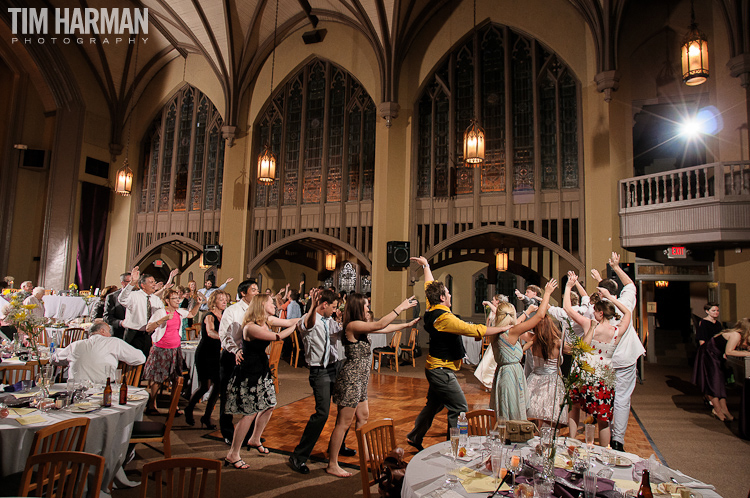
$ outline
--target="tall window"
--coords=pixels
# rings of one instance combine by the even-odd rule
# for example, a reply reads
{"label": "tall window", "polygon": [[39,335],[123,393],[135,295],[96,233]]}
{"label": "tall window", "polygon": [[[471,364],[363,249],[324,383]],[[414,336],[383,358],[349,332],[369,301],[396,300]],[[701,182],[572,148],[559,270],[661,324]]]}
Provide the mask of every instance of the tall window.
{"label": "tall window", "polygon": [[356,286],[356,278],[357,276],[356,271],[352,263],[347,261],[342,266],[339,271],[339,290],[344,290],[348,292],[354,291]]}
{"label": "tall window", "polygon": [[258,125],[260,144],[269,143],[278,160],[276,181],[269,185],[256,184],[255,207],[363,200],[371,200],[373,195],[376,113],[375,104],[360,83],[344,70],[325,60],[314,59],[280,87],[260,114]]}
{"label": "tall window", "polygon": [[[474,33],[456,47],[439,65],[427,82],[416,103],[418,120],[417,143],[417,195],[421,198],[473,194],[476,187],[480,193],[506,192],[508,184],[514,193],[534,191],[537,174],[542,189],[578,188],[578,81],[559,57],[540,43],[505,26],[490,24]],[[486,136],[485,162],[480,167],[478,188],[474,182],[474,168],[464,166],[462,146],[463,133],[474,115],[479,117]]]}
{"label": "tall window", "polygon": [[221,206],[224,151],[224,141],[221,136],[222,118],[208,97],[192,86],[186,85],[165,106],[150,126],[144,141],[144,157],[141,178],[141,192],[138,212],[170,212],[212,210],[219,210]]}

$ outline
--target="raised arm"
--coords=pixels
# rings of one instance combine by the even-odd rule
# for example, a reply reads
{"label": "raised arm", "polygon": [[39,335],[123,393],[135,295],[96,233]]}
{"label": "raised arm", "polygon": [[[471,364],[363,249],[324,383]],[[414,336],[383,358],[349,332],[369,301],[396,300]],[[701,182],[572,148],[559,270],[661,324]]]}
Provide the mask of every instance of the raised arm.
{"label": "raised arm", "polygon": [[429,282],[434,280],[429,264],[426,258],[422,256],[412,257],[411,256],[410,260],[415,262],[423,267],[424,273],[425,283]]}
{"label": "raised arm", "polygon": [[[295,326],[300,319],[301,318],[286,319],[282,319],[271,315],[268,319],[268,325],[273,326],[286,327]],[[311,311],[313,311],[312,309],[311,307]]]}
{"label": "raised arm", "polygon": [[508,331],[508,338],[511,345],[515,344],[519,337],[526,332],[534,328],[546,314],[549,304],[551,294],[558,285],[557,281],[555,279],[551,279],[545,286],[545,293],[541,304],[535,315],[519,324],[517,324]]}
{"label": "raised arm", "polygon": [[597,283],[601,282],[602,278],[598,270],[594,268],[590,272],[591,276],[595,279]]}
{"label": "raised arm", "polygon": [[615,344],[619,343],[620,340],[627,330],[631,322],[632,313],[626,306],[609,293],[606,289],[599,287],[598,290],[601,296],[614,304],[623,315],[623,316],[618,325],[618,329],[621,331],[616,335]]}
{"label": "raised arm", "polygon": [[623,287],[629,284],[633,284],[632,280],[619,265],[620,259],[620,255],[613,251],[612,254],[608,261],[609,264],[622,283]]}
{"label": "raised arm", "polygon": [[304,325],[307,330],[311,330],[314,326],[317,318],[317,312],[315,311],[319,303],[319,299],[322,293],[321,289],[313,288],[310,293],[310,300],[311,300],[309,312],[307,314],[305,320]]}
{"label": "raised arm", "polygon": [[585,330],[589,329],[591,320],[577,313],[572,307],[570,296],[571,290],[577,281],[577,276],[574,272],[570,271],[568,273],[568,279],[563,297],[563,307],[568,317],[580,325]]}
{"label": "raised arm", "polygon": [[[205,297],[201,294],[198,294],[195,301],[196,301],[192,309],[190,309],[186,317],[187,318],[194,318],[197,314],[200,307],[206,301]],[[217,337],[215,338],[218,338],[218,334]]]}
{"label": "raised arm", "polygon": [[[243,330],[243,338],[246,340],[258,339],[268,341],[274,341],[286,338],[295,330],[296,326],[294,325],[288,327],[277,333],[271,331],[265,327],[262,327],[254,323],[247,323]],[[294,320],[295,324],[297,320]]]}
{"label": "raised arm", "polygon": [[582,302],[583,297],[588,297],[588,294],[585,289],[577,279],[576,278],[575,285],[576,289],[578,292]]}
{"label": "raised arm", "polygon": [[419,317],[418,317],[408,322],[402,323],[392,323],[380,330],[375,331],[370,333],[389,333],[394,332],[405,329],[411,327],[419,321]]}
{"label": "raised arm", "polygon": [[417,301],[415,296],[411,296],[398,305],[394,310],[387,314],[377,321],[373,322],[368,322],[357,320],[347,324],[347,331],[359,335],[367,333],[373,333],[382,329],[383,329],[396,319],[402,312],[417,305]]}

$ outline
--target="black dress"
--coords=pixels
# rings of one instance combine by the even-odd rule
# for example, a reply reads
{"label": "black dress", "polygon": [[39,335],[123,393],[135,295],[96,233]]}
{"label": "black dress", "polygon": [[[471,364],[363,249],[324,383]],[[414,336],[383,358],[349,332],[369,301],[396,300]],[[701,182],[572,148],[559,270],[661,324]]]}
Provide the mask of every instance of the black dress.
{"label": "black dress", "polygon": [[257,339],[243,340],[243,359],[242,364],[235,367],[227,389],[227,396],[225,413],[230,414],[251,415],[276,406],[276,395],[273,380],[266,353],[266,348],[271,342]]}
{"label": "black dress", "polygon": [[711,322],[703,318],[699,323],[696,332],[696,340],[700,345],[700,341],[707,342],[714,336],[720,332],[724,329],[723,325],[719,321],[715,322]]}
{"label": "black dress", "polygon": [[[219,384],[220,355],[221,347],[221,343],[219,339],[215,339],[209,336],[206,329],[205,319],[201,328],[201,339],[195,351],[195,363],[200,383],[210,380],[215,384]],[[213,319],[214,330],[218,332],[220,321],[212,312],[206,316]]]}
{"label": "black dress", "polygon": [[707,341],[699,348],[694,368],[693,377],[693,382],[702,392],[702,393],[711,397],[726,398],[724,368],[726,360],[724,358],[727,342],[723,335],[719,334],[711,338]]}

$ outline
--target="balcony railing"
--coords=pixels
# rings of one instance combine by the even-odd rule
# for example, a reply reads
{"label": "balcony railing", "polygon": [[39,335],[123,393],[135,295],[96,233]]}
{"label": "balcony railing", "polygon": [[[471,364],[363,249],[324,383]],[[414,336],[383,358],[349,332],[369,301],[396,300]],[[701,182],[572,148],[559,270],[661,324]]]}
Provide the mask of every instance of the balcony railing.
{"label": "balcony railing", "polygon": [[620,202],[621,236],[623,247],[634,247],[661,244],[686,244],[698,242],[729,242],[743,240],[747,241],[750,237],[750,161],[715,163],[620,180]]}

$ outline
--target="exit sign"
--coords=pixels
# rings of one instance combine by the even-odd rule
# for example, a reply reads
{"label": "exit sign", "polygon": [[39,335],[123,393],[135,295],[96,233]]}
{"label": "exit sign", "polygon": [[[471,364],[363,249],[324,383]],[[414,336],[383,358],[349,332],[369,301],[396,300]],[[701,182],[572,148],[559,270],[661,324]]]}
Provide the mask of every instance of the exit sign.
{"label": "exit sign", "polygon": [[685,259],[687,255],[686,247],[682,246],[672,246],[668,248],[667,253],[668,259]]}

